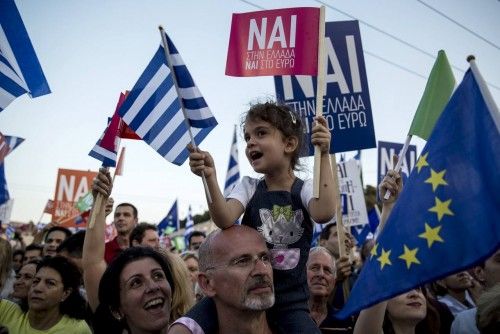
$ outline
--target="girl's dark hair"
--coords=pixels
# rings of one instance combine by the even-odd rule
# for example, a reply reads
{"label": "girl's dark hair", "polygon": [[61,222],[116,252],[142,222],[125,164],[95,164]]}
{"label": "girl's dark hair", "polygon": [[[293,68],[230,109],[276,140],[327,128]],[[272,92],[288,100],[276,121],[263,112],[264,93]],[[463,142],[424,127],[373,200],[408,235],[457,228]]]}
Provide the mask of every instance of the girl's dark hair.
{"label": "girl's dark hair", "polygon": [[161,255],[149,247],[131,247],[122,252],[119,256],[114,259],[107,268],[100,281],[98,294],[99,304],[94,316],[93,327],[96,334],[102,333],[106,334],[119,333],[123,333],[123,329],[129,330],[124,318],[120,321],[113,317],[111,311],[119,310],[120,304],[120,276],[126,265],[144,258],[151,258],[160,265],[170,285],[173,296],[175,287],[174,286],[170,266]]}
{"label": "girl's dark hair", "polygon": [[[440,319],[439,314],[435,307],[434,307],[430,297],[427,294],[425,287],[421,287],[421,291],[425,297],[426,303],[426,317],[419,322],[416,326],[415,330],[415,334],[440,334]],[[384,334],[395,334],[393,326],[388,315],[387,310],[384,318],[383,329]]]}
{"label": "girl's dark hair", "polygon": [[64,290],[71,289],[71,293],[64,301],[60,303],[59,308],[60,313],[68,316],[72,318],[81,319],[85,318],[86,303],[85,299],[81,296],[80,292],[81,274],[77,267],[71,262],[65,258],[60,256],[56,256],[54,257],[47,257],[43,259],[38,263],[36,271],[37,272],[42,268],[47,267],[57,271],[61,277],[64,288]]}
{"label": "girl's dark hair", "polygon": [[286,105],[270,101],[263,103],[252,104],[250,108],[243,116],[241,125],[244,130],[245,123],[249,120],[254,121],[261,120],[269,123],[280,131],[286,139],[287,138],[293,136],[298,139],[297,149],[293,153],[291,160],[292,171],[300,168],[299,159],[304,149],[304,126],[301,117]]}

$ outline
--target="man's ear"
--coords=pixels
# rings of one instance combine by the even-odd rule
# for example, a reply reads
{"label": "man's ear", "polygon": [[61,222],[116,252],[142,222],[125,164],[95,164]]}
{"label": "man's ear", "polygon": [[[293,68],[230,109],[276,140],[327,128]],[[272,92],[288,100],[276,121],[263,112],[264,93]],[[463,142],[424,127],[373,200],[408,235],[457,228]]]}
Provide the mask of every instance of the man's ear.
{"label": "man's ear", "polygon": [[294,152],[297,148],[298,144],[298,138],[294,136],[290,136],[285,139],[285,151],[286,153],[290,153]]}
{"label": "man's ear", "polygon": [[477,266],[473,268],[473,272],[476,279],[483,285],[485,284],[486,279],[484,271],[484,268],[480,266]]}
{"label": "man's ear", "polygon": [[202,290],[205,296],[210,297],[214,297],[216,294],[215,288],[213,284],[213,280],[210,276],[205,273],[201,272],[198,276],[198,284]]}

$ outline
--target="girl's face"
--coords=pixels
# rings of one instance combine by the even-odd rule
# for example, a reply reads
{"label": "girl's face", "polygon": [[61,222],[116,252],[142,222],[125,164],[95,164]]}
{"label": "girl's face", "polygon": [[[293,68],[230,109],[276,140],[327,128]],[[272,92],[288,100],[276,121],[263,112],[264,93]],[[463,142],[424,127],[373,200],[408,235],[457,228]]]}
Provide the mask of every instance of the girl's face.
{"label": "girl's face", "polygon": [[426,300],[421,290],[419,289],[414,289],[398,296],[394,297],[388,301],[387,307],[387,311],[392,322],[402,321],[406,322],[413,321],[415,325],[426,317]]}
{"label": "girl's face", "polygon": [[63,302],[69,295],[71,291],[70,289],[66,290],[65,289],[59,272],[49,267],[43,267],[38,270],[35,276],[28,294],[28,301],[30,310],[43,311],[59,308],[59,304]]}
{"label": "girl's face", "polygon": [[22,299],[26,299],[34,277],[36,272],[36,264],[28,264],[23,266],[19,272],[16,276],[16,280],[14,284],[14,290],[11,297]]}
{"label": "girl's face", "polygon": [[133,332],[159,330],[167,327],[170,319],[171,301],[172,294],[171,289],[161,265],[149,256],[129,263],[123,269],[120,276],[120,307],[119,312],[121,317],[125,317],[127,323]]}
{"label": "girl's face", "polygon": [[269,123],[261,120],[253,120],[247,119],[244,129],[244,137],[247,144],[245,151],[247,157],[252,167],[256,172],[266,174],[283,169],[287,171],[290,167],[291,155],[297,147],[293,145],[293,140],[284,138],[281,132]]}

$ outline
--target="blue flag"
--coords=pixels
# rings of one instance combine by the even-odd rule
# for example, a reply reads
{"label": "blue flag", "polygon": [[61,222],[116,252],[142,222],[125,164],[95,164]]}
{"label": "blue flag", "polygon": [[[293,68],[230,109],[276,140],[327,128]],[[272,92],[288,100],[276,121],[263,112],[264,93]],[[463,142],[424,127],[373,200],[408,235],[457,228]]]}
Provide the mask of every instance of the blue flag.
{"label": "blue flag", "polygon": [[178,230],[179,222],[178,215],[178,211],[177,200],[176,200],[167,214],[158,225],[157,228],[158,232],[160,236],[170,234]]}
{"label": "blue flag", "polygon": [[133,130],[156,151],[167,160],[177,165],[181,165],[187,158],[189,154],[186,147],[191,142],[189,133],[190,127],[196,144],[198,145],[218,123],[215,119],[194,82],[187,68],[171,40],[167,37],[169,51],[172,62],[175,81],[167,63],[163,46],[159,47],[157,51],[119,110],[120,115],[124,121]]}
{"label": "blue flag", "polygon": [[373,249],[371,255],[352,290],[347,303],[337,316],[343,318],[379,302],[431,281],[468,268],[491,255],[500,245],[500,225],[498,221],[500,206],[498,171],[500,167],[500,135],[493,118],[498,116],[498,110],[489,110],[472,71],[468,69],[462,82],[455,92],[439,119],[413,171]]}
{"label": "blue flag", "polygon": [[29,93],[32,97],[36,97],[50,93],[50,89],[47,82],[19,12],[15,4],[14,0],[2,0],[0,3],[0,112],[4,109],[17,97],[25,93]]}
{"label": "blue flag", "polygon": [[10,197],[9,193],[5,176],[4,165],[4,163],[0,163],[0,205],[4,204],[6,202],[10,199]]}
{"label": "blue flag", "polygon": [[191,205],[190,205],[188,210],[188,214],[186,220],[185,230],[184,234],[185,244],[188,245],[189,245],[189,237],[194,231],[194,222],[192,218],[192,214]]}
{"label": "blue flag", "polygon": [[236,128],[235,126],[230,152],[229,162],[226,177],[224,189],[224,197],[227,197],[233,189],[239,180],[240,179],[239,166],[238,154],[237,139]]}

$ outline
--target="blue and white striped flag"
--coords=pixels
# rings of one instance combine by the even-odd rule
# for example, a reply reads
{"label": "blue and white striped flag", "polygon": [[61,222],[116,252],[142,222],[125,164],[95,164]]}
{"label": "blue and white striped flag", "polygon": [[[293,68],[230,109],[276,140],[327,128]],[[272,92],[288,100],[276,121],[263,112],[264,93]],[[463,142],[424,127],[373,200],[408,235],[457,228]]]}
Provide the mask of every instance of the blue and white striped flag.
{"label": "blue and white striped flag", "polygon": [[188,209],[188,214],[186,220],[185,230],[184,232],[185,244],[189,246],[188,239],[189,241],[189,237],[194,231],[194,222],[192,218],[192,215],[191,204]]}
{"label": "blue and white striped flag", "polygon": [[6,108],[14,99],[23,94],[28,93],[33,97],[42,96],[51,92],[21,17],[14,0],[0,0],[0,112]]}
{"label": "blue and white striped flag", "polygon": [[4,167],[4,163],[0,163],[0,205],[1,205],[7,202],[10,198],[10,197],[6,180],[5,175]]}
{"label": "blue and white striped flag", "polygon": [[[167,160],[177,165],[181,165],[187,158],[189,153],[186,148],[190,141],[189,126],[193,127],[192,132],[196,145],[200,143],[217,124],[217,123],[178,52],[171,40],[167,36],[168,46],[175,76],[175,82],[167,63],[163,46],[160,46],[152,59],[126,99],[119,111],[120,116],[131,129]],[[183,114],[182,106],[184,106],[187,122]],[[175,85],[176,82],[178,86],[179,96]]]}
{"label": "blue and white striped flag", "polygon": [[235,127],[233,136],[233,140],[231,145],[229,161],[227,173],[225,182],[224,191],[224,197],[227,197],[236,185],[240,178],[239,168],[238,149],[237,142],[236,127]]}
{"label": "blue and white striped flag", "polygon": [[21,144],[25,139],[23,138],[12,136],[7,136],[6,134],[5,138],[6,142],[9,147],[10,148],[9,153],[11,152]]}

